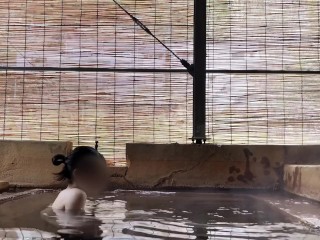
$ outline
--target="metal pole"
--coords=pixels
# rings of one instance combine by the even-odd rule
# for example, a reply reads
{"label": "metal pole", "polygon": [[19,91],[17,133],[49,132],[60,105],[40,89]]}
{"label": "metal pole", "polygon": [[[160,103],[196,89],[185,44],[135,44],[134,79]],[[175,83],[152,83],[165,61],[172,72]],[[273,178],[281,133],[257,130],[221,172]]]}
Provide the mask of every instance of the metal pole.
{"label": "metal pole", "polygon": [[192,140],[199,144],[205,143],[206,139],[206,74],[206,0],[194,0],[194,67],[193,90],[193,135]]}

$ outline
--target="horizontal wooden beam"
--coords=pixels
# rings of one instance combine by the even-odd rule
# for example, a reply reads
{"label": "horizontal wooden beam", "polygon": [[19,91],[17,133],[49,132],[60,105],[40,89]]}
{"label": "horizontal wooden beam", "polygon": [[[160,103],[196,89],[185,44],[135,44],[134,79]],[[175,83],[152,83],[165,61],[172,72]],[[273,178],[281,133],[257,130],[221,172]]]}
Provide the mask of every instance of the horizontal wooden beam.
{"label": "horizontal wooden beam", "polygon": [[[65,72],[123,72],[158,73],[189,73],[184,69],[179,69],[157,68],[153,69],[145,68],[105,68],[83,67],[65,67],[61,68],[57,67],[10,67],[0,66],[0,71],[19,71],[23,72],[28,71],[42,71]],[[218,70],[211,69],[207,69],[205,73],[222,74],[280,74],[303,75],[316,75],[320,74],[320,71],[307,70],[303,71],[295,70],[268,70],[254,69],[242,70],[236,69],[232,70],[224,69],[216,69]]]}

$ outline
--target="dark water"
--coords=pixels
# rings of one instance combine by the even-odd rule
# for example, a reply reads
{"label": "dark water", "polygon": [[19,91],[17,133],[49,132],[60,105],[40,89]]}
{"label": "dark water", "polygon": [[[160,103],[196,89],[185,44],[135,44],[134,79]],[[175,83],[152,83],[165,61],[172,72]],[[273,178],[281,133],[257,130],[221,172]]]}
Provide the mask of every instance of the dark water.
{"label": "dark water", "polygon": [[87,202],[85,216],[65,214],[64,212],[54,212],[49,208],[45,209],[53,200],[56,194],[45,194],[32,196],[0,205],[0,240],[4,232],[15,231],[25,237],[24,231],[29,231],[27,236],[32,236],[33,232],[41,235],[45,238],[53,237],[56,233],[66,237],[74,236],[75,239],[85,238],[90,239],[96,238],[105,239],[320,239],[319,235],[282,212],[270,206],[247,195],[224,193],[191,193],[182,192],[176,193],[140,191],[117,191],[107,193],[102,197]]}

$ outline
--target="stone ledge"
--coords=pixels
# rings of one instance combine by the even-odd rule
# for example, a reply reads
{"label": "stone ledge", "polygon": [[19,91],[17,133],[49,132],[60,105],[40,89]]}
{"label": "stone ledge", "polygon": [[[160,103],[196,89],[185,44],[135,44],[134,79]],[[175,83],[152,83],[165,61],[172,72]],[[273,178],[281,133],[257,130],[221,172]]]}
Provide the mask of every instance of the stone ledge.
{"label": "stone ledge", "polygon": [[320,165],[285,165],[284,170],[284,188],[285,190],[294,194],[318,201],[320,201]]}
{"label": "stone ledge", "polygon": [[[127,189],[131,187],[125,180],[125,176],[127,172],[128,167],[109,167],[108,172],[109,170],[108,174],[110,177],[110,181],[111,189],[119,189],[117,188],[123,189]],[[64,188],[68,185],[67,184],[66,182],[54,182],[50,183],[42,182],[41,180],[41,176],[39,176],[39,182],[37,183],[22,183],[24,182],[14,183],[10,184],[10,187],[23,188],[35,188],[48,189],[48,188],[55,189],[59,189]],[[52,173],[50,173],[50,177],[53,179],[54,177]],[[1,181],[0,183],[0,193],[1,191]]]}
{"label": "stone ledge", "polygon": [[55,190],[47,189],[27,189],[27,190],[16,192],[5,192],[0,195],[0,204],[10,201],[16,200],[22,198],[36,194],[39,194],[51,192],[56,192]]}

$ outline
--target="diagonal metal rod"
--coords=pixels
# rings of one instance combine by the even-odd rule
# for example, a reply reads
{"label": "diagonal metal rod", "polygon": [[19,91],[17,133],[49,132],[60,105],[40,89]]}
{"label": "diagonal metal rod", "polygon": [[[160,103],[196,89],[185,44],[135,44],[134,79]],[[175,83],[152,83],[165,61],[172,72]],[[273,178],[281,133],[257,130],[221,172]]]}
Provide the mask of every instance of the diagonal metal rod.
{"label": "diagonal metal rod", "polygon": [[193,65],[189,63],[185,60],[181,58],[173,51],[167,46],[158,38],[152,33],[146,25],[145,25],[138,19],[130,13],[124,8],[115,0],[112,1],[125,12],[137,25],[156,40],[164,47],[173,55],[177,58],[180,62],[187,70],[192,77],[193,75]]}

